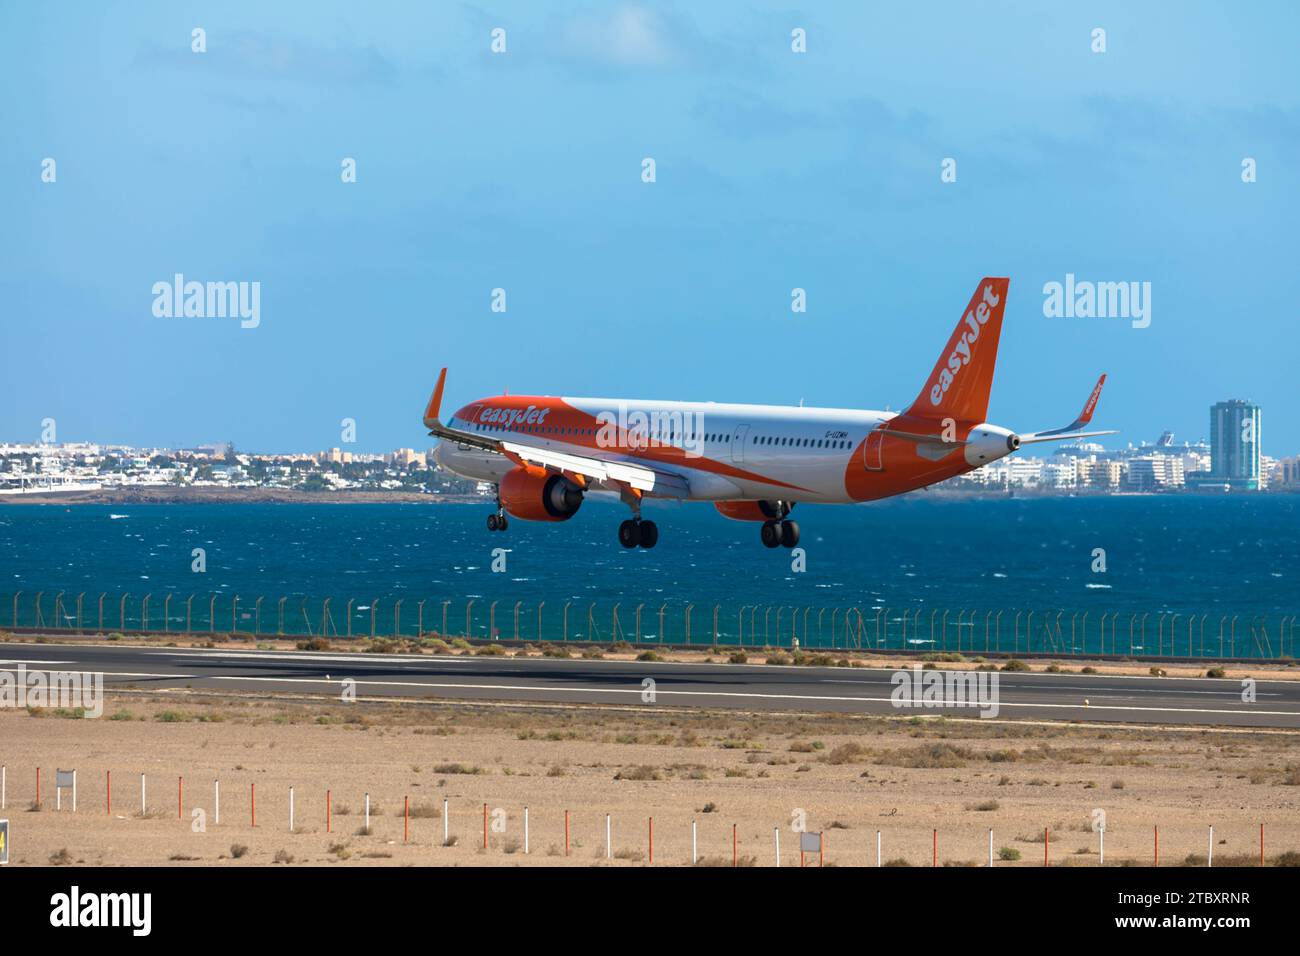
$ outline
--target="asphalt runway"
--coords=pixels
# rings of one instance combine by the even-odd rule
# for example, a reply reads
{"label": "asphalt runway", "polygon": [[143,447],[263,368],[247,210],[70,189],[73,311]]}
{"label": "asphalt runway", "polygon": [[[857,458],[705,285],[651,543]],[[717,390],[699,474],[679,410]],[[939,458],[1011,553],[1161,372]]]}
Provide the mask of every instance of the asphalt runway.
{"label": "asphalt runway", "polygon": [[[979,717],[981,707],[900,708],[891,701],[893,669],[603,661],[265,651],[249,649],[194,650],[101,643],[93,644],[0,644],[0,670],[14,671],[20,663],[30,670],[103,672],[106,693],[115,686],[143,689],[183,688],[274,694],[342,695],[346,679],[354,680],[358,699],[406,697],[447,700],[601,704],[667,707],[730,708],[750,711],[825,712],[903,716],[945,714],[956,717]],[[1258,681],[1253,702],[1243,702],[1242,681],[1229,680],[999,672],[997,718],[1245,727],[1300,728],[1300,681]],[[645,702],[646,679],[653,680],[654,703]]]}

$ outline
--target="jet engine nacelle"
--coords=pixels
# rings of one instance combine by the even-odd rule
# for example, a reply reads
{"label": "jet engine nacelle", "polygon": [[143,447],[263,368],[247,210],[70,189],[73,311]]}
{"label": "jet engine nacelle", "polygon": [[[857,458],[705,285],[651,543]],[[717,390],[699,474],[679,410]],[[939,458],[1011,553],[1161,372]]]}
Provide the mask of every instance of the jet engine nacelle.
{"label": "jet engine nacelle", "polygon": [[576,513],[583,500],[584,490],[569,478],[538,468],[516,467],[504,475],[499,484],[500,503],[510,515],[526,520],[557,522],[569,519]]}
{"label": "jet engine nacelle", "polygon": [[723,516],[733,520],[744,521],[765,521],[783,518],[792,509],[793,504],[783,505],[782,503],[763,500],[755,501],[715,501],[715,507]]}

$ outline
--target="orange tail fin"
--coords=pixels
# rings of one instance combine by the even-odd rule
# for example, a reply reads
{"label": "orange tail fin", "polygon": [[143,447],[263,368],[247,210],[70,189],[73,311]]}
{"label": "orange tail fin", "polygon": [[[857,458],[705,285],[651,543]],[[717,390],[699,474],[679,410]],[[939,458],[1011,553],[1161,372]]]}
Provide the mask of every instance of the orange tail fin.
{"label": "orange tail fin", "polygon": [[1007,277],[986,277],[981,281],[920,394],[907,410],[905,415],[979,423],[985,421],[1009,283]]}

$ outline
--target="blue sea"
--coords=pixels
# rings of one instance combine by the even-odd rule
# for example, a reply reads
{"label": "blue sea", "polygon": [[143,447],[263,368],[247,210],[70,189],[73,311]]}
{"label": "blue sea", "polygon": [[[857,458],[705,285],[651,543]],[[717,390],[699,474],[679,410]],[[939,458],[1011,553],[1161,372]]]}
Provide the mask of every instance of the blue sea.
{"label": "blue sea", "polygon": [[[1219,652],[1271,657],[1294,653],[1294,614],[1300,613],[1300,495],[1270,495],[956,499],[919,495],[861,506],[798,506],[806,570],[795,571],[791,551],[761,547],[757,525],[727,521],[706,503],[646,507],[661,529],[656,549],[624,551],[615,538],[626,507],[592,498],[567,524],[533,524],[513,519],[506,533],[488,533],[485,504],[181,504],[0,507],[0,627],[18,623],[76,627],[79,594],[83,626],[98,625],[102,593],[105,627],[185,630],[187,598],[191,630],[347,634],[355,635],[440,632],[451,636],[573,638],[684,641],[712,641],[716,606],[719,639],[765,644],[902,646],[914,649],[1093,650],[1191,654]],[[206,571],[192,571],[196,547],[205,551]]]}

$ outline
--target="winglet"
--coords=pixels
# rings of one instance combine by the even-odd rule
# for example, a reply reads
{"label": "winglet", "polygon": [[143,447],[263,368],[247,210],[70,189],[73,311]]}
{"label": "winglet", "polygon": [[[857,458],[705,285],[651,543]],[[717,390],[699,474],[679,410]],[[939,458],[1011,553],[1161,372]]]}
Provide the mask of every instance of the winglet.
{"label": "winglet", "polygon": [[1096,384],[1078,417],[1070,424],[1061,428],[1035,433],[1041,436],[1047,436],[1057,434],[1071,433],[1086,426],[1091,420],[1107,376],[1103,373]]}
{"label": "winglet", "polygon": [[1066,430],[1070,431],[1084,426],[1090,422],[1107,376],[1103,373],[1096,384],[1084,406],[1079,416]]}
{"label": "winglet", "polygon": [[1079,431],[1091,421],[1107,375],[1102,374],[1091,393],[1078,417],[1070,424],[1064,427],[1020,435],[1019,440],[1022,445],[1036,442],[1072,440],[1082,438],[1117,433],[1113,430],[1086,432]]}
{"label": "winglet", "polygon": [[423,421],[425,427],[432,428],[439,424],[439,415],[447,371],[447,367],[442,367],[434,389],[424,414]]}

